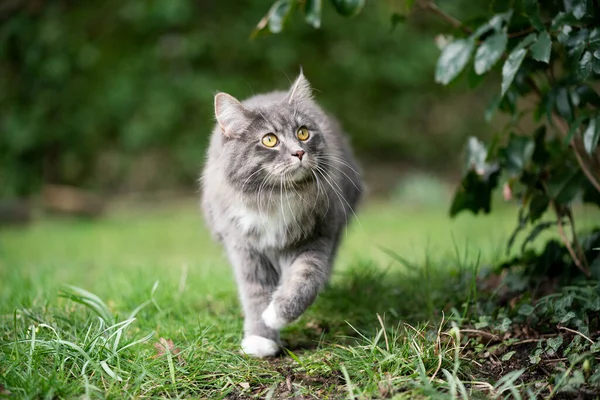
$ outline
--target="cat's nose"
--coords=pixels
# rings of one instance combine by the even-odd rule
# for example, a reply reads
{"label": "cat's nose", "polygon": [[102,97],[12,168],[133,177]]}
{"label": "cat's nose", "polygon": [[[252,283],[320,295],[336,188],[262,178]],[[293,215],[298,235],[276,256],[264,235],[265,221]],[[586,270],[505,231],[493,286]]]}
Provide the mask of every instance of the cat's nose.
{"label": "cat's nose", "polygon": [[292,152],[292,156],[296,156],[297,157],[301,160],[302,160],[303,156],[305,153],[305,151],[301,150],[299,150],[297,151],[293,153]]}

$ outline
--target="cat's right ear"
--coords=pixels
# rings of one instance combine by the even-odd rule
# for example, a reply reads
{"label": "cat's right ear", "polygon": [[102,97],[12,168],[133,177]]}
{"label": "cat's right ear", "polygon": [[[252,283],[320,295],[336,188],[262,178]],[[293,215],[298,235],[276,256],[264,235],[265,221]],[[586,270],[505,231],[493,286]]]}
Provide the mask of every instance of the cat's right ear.
{"label": "cat's right ear", "polygon": [[228,137],[233,137],[244,131],[248,126],[249,120],[248,111],[237,99],[230,95],[222,92],[216,94],[214,99],[215,111],[215,115],[218,123],[224,135]]}

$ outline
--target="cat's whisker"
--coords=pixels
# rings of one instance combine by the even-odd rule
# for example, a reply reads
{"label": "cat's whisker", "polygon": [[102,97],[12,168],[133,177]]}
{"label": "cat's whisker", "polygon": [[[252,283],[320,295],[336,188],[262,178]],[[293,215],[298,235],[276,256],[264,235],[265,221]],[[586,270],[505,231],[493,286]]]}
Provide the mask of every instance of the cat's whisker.
{"label": "cat's whisker", "polygon": [[336,162],[343,165],[347,167],[355,173],[355,174],[360,175],[360,173],[352,167],[349,163],[339,156],[335,155],[324,155],[326,156],[321,156],[317,157],[319,161],[320,160],[323,160],[332,162]]}
{"label": "cat's whisker", "polygon": [[329,197],[326,190],[323,188],[321,183],[316,172],[315,171],[311,169],[311,172],[315,178],[315,180],[317,187],[317,195],[315,196],[315,200],[313,204],[313,206],[311,210],[311,214],[313,212],[318,202],[319,196],[322,190],[327,200],[327,208],[324,214],[325,215],[327,215],[328,211],[329,211],[330,203]]}
{"label": "cat's whisker", "polygon": [[261,168],[260,168],[256,171],[251,174],[244,182],[240,190],[242,192],[244,192],[244,189],[246,185],[247,185],[249,181],[253,176],[266,169],[263,165]]}
{"label": "cat's whisker", "polygon": [[320,164],[322,164],[334,169],[343,174],[352,184],[357,190],[360,194],[363,191],[358,187],[353,179],[349,176],[340,168],[337,165],[326,162],[327,161],[320,160]]}
{"label": "cat's whisker", "polygon": [[[362,229],[362,225],[357,215],[354,210],[350,204],[343,195],[343,191],[335,181],[334,177],[333,177],[325,170],[319,167],[317,167],[321,169],[324,174],[324,179],[326,174],[334,183],[337,187],[338,187],[339,191],[335,189],[331,183],[330,184],[331,187],[338,196],[339,197],[344,201],[354,216],[358,223]],[[347,221],[347,216],[346,219]]]}

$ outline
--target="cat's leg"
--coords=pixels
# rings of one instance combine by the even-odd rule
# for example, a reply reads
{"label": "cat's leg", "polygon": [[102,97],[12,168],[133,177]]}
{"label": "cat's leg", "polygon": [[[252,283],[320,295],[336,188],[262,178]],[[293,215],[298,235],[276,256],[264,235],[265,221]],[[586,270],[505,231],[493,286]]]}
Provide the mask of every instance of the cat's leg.
{"label": "cat's leg", "polygon": [[279,273],[270,262],[267,257],[253,250],[233,245],[228,249],[229,257],[234,269],[240,298],[244,312],[244,335],[241,345],[242,349],[246,354],[258,357],[264,357],[273,356],[280,351],[279,330],[266,325],[260,316],[266,308],[279,281]]}
{"label": "cat's leg", "polygon": [[289,259],[289,265],[282,267],[284,271],[281,284],[275,292],[269,306],[262,314],[262,318],[267,325],[273,329],[278,330],[301,316],[308,307],[313,303],[321,289],[325,286],[330,276],[332,255],[334,251],[334,242],[326,239],[322,239],[313,242],[285,256]]}

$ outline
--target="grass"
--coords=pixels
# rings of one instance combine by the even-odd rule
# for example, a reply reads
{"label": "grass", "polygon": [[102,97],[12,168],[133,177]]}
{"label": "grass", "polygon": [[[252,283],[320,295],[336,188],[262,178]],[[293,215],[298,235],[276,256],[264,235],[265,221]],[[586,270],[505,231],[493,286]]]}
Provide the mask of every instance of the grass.
{"label": "grass", "polygon": [[[506,240],[515,224],[516,210],[506,207],[486,218],[463,215],[451,222],[443,209],[375,203],[366,205],[360,214],[360,225],[356,222],[347,232],[331,284],[301,319],[283,331],[287,352],[272,360],[255,360],[238,353],[242,322],[232,275],[220,248],[214,244],[205,230],[195,204],[185,202],[160,208],[124,208],[98,221],[45,219],[27,228],[5,228],[0,233],[0,397],[37,398],[105,397],[284,398],[295,396],[307,398],[432,398],[503,397],[511,393],[536,393],[534,384],[524,390],[519,368],[509,368],[501,374],[484,374],[477,360],[489,347],[464,347],[468,339],[462,326],[480,316],[474,306],[479,295],[475,279],[478,271],[503,258]],[[591,352],[590,344],[578,353]],[[575,375],[563,375],[565,382]]]}

